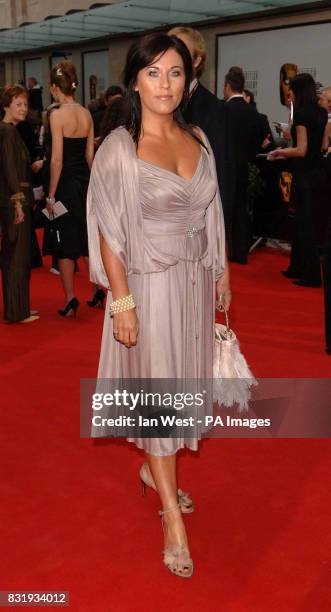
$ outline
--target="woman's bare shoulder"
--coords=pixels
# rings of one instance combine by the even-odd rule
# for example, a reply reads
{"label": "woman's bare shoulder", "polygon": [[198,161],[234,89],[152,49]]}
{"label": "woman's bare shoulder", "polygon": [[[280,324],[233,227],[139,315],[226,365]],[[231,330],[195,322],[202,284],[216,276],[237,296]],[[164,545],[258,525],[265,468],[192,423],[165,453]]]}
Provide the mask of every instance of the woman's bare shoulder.
{"label": "woman's bare shoulder", "polygon": [[82,110],[85,116],[89,118],[92,122],[92,117],[91,113],[88,109],[81,105],[78,107],[76,107]]}
{"label": "woman's bare shoulder", "polygon": [[61,124],[63,119],[63,115],[61,112],[61,107],[57,108],[54,108],[51,113],[49,119],[50,125],[57,125]]}
{"label": "woman's bare shoulder", "polygon": [[72,116],[73,112],[78,112],[85,115],[87,117],[91,117],[91,112],[79,103],[69,103],[67,104],[63,104],[53,111],[52,113],[53,115],[53,112],[58,114],[58,116],[64,116],[62,117]]}

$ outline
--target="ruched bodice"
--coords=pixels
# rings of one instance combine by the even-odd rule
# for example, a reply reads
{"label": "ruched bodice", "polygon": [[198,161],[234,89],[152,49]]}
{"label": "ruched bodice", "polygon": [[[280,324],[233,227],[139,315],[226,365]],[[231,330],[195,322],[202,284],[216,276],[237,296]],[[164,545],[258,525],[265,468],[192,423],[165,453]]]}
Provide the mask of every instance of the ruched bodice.
{"label": "ruched bodice", "polygon": [[147,161],[139,159],[139,181],[140,203],[144,226],[144,234],[157,250],[164,255],[175,255],[180,260],[192,261],[205,257],[208,245],[205,224],[206,210],[215,196],[217,186],[210,173],[208,157],[208,152],[201,147],[201,154],[194,174],[192,179],[186,179],[173,172]]}

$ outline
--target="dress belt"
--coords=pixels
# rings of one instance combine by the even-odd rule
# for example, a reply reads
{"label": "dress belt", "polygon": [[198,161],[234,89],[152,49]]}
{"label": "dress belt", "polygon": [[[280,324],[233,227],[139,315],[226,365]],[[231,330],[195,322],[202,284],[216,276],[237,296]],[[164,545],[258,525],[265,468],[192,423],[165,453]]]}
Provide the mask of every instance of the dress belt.
{"label": "dress belt", "polygon": [[156,238],[159,236],[164,236],[165,232],[169,237],[185,237],[192,238],[199,233],[205,230],[206,228],[205,226],[201,227],[192,226],[190,225],[185,227],[179,228],[175,228],[173,223],[168,225],[166,228],[161,231],[159,228],[159,223],[155,224],[155,228],[153,227],[154,223],[149,223],[145,221],[145,230],[147,229],[147,235],[151,234],[150,238]]}
{"label": "dress belt", "polygon": [[188,237],[192,238],[196,234],[206,228],[204,227],[199,229],[194,226],[189,226],[186,233]]}

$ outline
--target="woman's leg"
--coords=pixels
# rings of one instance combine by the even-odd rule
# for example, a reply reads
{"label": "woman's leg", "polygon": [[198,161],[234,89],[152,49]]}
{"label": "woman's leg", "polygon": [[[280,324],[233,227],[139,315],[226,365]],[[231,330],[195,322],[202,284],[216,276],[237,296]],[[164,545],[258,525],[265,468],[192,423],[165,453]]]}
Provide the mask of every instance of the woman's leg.
{"label": "woman's leg", "polygon": [[70,259],[62,259],[62,258],[58,260],[59,271],[60,269],[61,280],[65,295],[65,306],[74,296],[74,260]]}
{"label": "woman's leg", "polygon": [[53,254],[52,257],[52,262],[51,267],[55,269],[58,269],[58,260],[57,256]]}
{"label": "woman's leg", "polygon": [[[178,503],[176,467],[176,454],[164,456],[157,456],[146,453],[146,457],[160,497],[162,508],[164,510],[175,507]],[[179,506],[176,510],[166,513],[163,517],[165,528],[165,547],[170,547],[176,544],[181,544],[187,546],[187,539],[185,527]]]}
{"label": "woman's leg", "polygon": [[302,239],[300,233],[300,229],[301,221],[300,223],[301,209],[301,194],[300,183],[293,182],[293,188],[295,209],[295,213],[292,244],[290,256],[290,262],[288,270],[294,277],[301,278],[303,274],[304,267],[304,263],[302,255],[301,245]]}
{"label": "woman's leg", "polygon": [[316,183],[312,178],[304,193],[305,206],[303,222],[304,226],[303,232],[304,236],[304,277],[307,279],[317,283],[321,283],[321,266],[316,233],[316,226],[317,222],[315,216],[317,208],[316,203],[318,192],[318,182],[319,178],[317,174],[315,179]]}
{"label": "woman's leg", "polygon": [[[298,261],[300,262],[299,267],[301,274],[301,279],[308,282],[319,284],[321,281],[320,259],[318,249],[315,229],[316,221],[314,217],[314,213],[316,209],[314,203],[317,191],[314,181],[314,177],[310,177],[309,180],[301,179],[301,183],[297,185],[298,198],[297,219],[297,226],[296,249]],[[316,181],[318,181],[318,176],[316,176]]]}

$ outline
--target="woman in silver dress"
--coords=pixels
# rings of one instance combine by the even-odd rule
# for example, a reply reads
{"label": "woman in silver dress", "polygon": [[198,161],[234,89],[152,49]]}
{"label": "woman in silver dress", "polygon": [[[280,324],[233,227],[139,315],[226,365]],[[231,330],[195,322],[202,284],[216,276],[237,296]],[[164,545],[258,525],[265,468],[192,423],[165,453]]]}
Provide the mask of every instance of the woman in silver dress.
{"label": "woman in silver dress", "polygon": [[[223,217],[212,151],[204,134],[183,121],[180,108],[188,99],[192,68],[190,55],[184,43],[175,37],[152,33],[134,42],[128,53],[124,77],[128,110],[126,126],[117,128],[106,138],[97,153],[92,169],[87,202],[87,211],[91,281],[110,287],[107,304],[113,317],[105,316],[98,375],[99,379],[212,379],[215,294],[228,308],[231,300],[228,265],[226,260]],[[159,494],[162,507],[161,513],[165,539],[164,564],[175,574],[182,577],[192,576],[193,566],[182,514],[193,511],[192,500],[177,487],[176,466],[176,452],[185,446],[193,450],[198,450],[198,438],[127,437],[146,453],[146,461],[140,471],[141,483],[153,487]]]}

